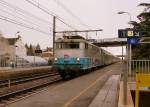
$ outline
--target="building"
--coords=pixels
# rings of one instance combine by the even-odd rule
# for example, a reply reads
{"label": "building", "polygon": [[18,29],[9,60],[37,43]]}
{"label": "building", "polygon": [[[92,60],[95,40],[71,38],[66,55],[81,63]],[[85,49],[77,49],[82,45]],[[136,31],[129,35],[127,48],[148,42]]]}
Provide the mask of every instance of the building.
{"label": "building", "polygon": [[45,60],[50,61],[48,60],[53,60],[53,54],[52,49],[47,49],[42,51],[42,55],[41,55]]}
{"label": "building", "polygon": [[16,37],[18,38],[6,38],[8,41],[11,49],[11,53],[15,56],[15,55],[20,56],[26,56],[27,55],[27,51],[25,47],[25,45],[22,41],[21,36]]}
{"label": "building", "polygon": [[9,64],[15,64],[19,57],[20,56],[27,56],[26,51],[25,45],[24,44],[21,39],[21,36],[19,36],[16,38],[6,38],[1,35],[3,34],[0,34],[0,67],[6,67],[11,65]]}
{"label": "building", "polygon": [[0,37],[0,67],[21,67],[38,66],[43,66],[48,65],[48,61],[43,58],[40,56],[27,56],[27,50],[24,43],[22,41],[21,36],[17,35],[19,36],[15,38],[4,38],[1,34]]}
{"label": "building", "polygon": [[15,38],[6,38],[9,44],[11,57],[10,60],[11,58],[10,63],[11,64],[12,64],[16,65],[20,63],[22,63],[23,59],[23,58],[20,57],[23,56],[27,56],[27,52],[24,44],[22,41],[21,36],[17,35],[19,36]]}
{"label": "building", "polygon": [[8,40],[3,37],[1,33],[0,36],[0,67],[2,67],[9,66],[9,65],[11,58],[11,52],[10,49],[11,51]]}

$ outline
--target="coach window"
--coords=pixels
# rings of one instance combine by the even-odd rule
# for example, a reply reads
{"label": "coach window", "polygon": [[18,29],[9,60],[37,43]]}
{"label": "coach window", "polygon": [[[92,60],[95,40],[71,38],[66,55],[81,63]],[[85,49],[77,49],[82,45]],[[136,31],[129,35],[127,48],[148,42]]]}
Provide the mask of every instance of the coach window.
{"label": "coach window", "polygon": [[69,48],[74,49],[78,49],[79,47],[79,43],[70,43],[69,46]]}
{"label": "coach window", "polygon": [[55,43],[56,45],[55,44],[56,48],[57,49],[61,49],[62,48],[62,44],[60,43]]}
{"label": "coach window", "polygon": [[68,49],[78,49],[79,47],[79,43],[78,42],[76,43],[65,43],[63,44],[63,48]]}
{"label": "coach window", "polygon": [[85,43],[85,49],[88,49],[88,45],[89,44]]}
{"label": "coach window", "polygon": [[55,47],[56,45],[56,49],[79,49],[80,47],[79,42],[75,42],[77,43],[56,43]]}
{"label": "coach window", "polygon": [[55,48],[58,49],[59,48],[59,44],[57,43],[55,43]]}

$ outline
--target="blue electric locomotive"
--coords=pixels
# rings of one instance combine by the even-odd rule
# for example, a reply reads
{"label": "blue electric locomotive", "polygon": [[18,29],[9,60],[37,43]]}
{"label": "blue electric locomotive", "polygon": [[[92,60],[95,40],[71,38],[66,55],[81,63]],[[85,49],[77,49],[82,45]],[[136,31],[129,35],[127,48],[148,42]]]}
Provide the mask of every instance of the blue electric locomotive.
{"label": "blue electric locomotive", "polygon": [[82,73],[84,73],[88,72],[88,71],[105,65],[113,63],[119,60],[117,58],[113,56],[109,53],[102,49],[90,43],[83,38],[84,37],[78,36],[68,36],[61,39],[56,40],[55,43],[55,50],[54,57],[55,55],[53,66],[54,69],[57,70],[64,79],[74,77]]}

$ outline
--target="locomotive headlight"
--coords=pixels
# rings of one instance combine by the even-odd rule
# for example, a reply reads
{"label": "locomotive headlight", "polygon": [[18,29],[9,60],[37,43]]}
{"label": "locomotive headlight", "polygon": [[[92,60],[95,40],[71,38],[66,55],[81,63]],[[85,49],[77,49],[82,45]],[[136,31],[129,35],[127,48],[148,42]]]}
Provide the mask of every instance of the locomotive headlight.
{"label": "locomotive headlight", "polygon": [[56,58],[53,60],[57,61],[59,59]]}
{"label": "locomotive headlight", "polygon": [[79,59],[81,58],[77,58],[77,61],[81,60]]}

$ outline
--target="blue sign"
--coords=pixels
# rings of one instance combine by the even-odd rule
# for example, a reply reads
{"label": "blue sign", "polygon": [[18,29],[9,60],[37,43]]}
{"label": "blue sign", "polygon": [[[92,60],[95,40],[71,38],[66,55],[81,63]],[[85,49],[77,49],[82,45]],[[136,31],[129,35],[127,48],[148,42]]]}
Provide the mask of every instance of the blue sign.
{"label": "blue sign", "polygon": [[131,45],[137,45],[139,42],[139,38],[135,36],[128,38],[127,39],[127,43]]}

